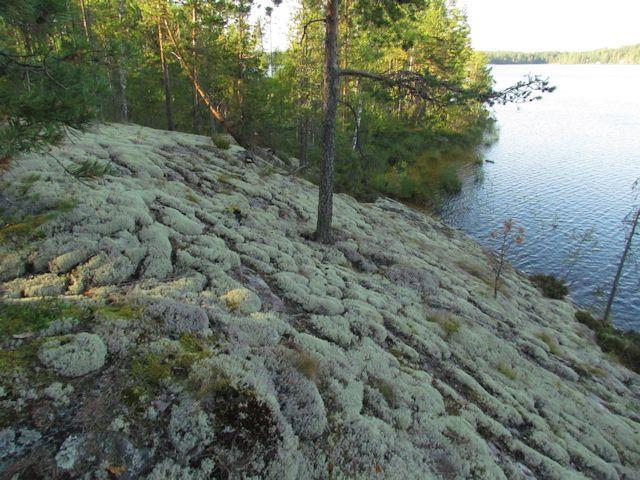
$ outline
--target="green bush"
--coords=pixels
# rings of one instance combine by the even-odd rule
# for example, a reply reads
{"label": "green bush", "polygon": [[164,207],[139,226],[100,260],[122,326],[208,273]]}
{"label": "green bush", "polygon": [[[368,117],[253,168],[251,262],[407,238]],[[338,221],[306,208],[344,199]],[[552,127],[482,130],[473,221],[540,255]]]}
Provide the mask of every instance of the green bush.
{"label": "green bush", "polygon": [[441,171],[439,181],[440,187],[444,193],[452,195],[460,193],[462,189],[462,182],[459,177],[458,168],[454,165],[448,165]]}
{"label": "green bush", "polygon": [[595,319],[589,312],[582,311],[578,311],[575,315],[576,320],[586,325],[594,331],[596,341],[604,352],[613,354],[623,365],[630,369],[640,373],[640,333],[633,331],[624,331],[617,329],[610,323]]}
{"label": "green bush", "polygon": [[594,331],[598,329],[603,326],[603,322],[600,320],[594,318],[589,312],[585,311],[576,311],[575,316],[576,320],[581,323],[586,325]]}
{"label": "green bush", "polygon": [[212,141],[217,148],[224,150],[226,150],[230,148],[231,143],[227,136],[223,134],[216,134],[212,135]]}
{"label": "green bush", "polygon": [[551,275],[536,274],[530,277],[530,279],[542,292],[545,297],[558,300],[562,300],[569,293],[569,289],[565,284],[563,280]]}

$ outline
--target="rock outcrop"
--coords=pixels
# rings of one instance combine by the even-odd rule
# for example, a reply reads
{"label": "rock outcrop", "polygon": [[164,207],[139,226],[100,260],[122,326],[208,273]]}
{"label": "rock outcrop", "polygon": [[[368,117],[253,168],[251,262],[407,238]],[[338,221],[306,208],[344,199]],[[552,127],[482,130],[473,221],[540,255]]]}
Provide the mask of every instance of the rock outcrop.
{"label": "rock outcrop", "polygon": [[[233,146],[221,151],[205,137],[120,125],[106,125],[76,136],[47,155],[26,155],[3,173],[0,200],[9,226],[0,230],[0,345],[0,470],[5,478],[49,478],[61,473],[72,478],[203,479],[207,478],[350,479],[640,479],[640,377],[604,355],[594,343],[592,331],[575,320],[571,303],[545,299],[525,277],[508,267],[498,299],[493,298],[489,254],[465,235],[388,198],[364,205],[345,195],[335,196],[335,245],[326,246],[309,240],[315,221],[317,187]],[[69,169],[88,161],[113,166],[107,176],[79,181],[70,177],[55,160]]]}

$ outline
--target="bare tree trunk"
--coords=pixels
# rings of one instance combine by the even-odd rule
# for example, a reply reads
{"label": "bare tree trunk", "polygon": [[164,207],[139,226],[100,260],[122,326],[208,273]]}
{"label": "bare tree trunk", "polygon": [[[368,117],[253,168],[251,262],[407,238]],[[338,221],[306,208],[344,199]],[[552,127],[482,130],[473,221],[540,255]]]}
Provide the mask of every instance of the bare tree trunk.
{"label": "bare tree trunk", "polygon": [[340,83],[338,39],[339,21],[339,0],[327,0],[326,18],[324,79],[323,92],[323,111],[324,115],[322,164],[320,178],[317,225],[315,236],[316,240],[325,243],[332,243],[332,231],[331,233],[334,182],[334,165],[336,154],[336,125]]}
{"label": "bare tree trunk", "polygon": [[305,113],[302,123],[300,149],[300,167],[306,166],[308,162],[308,158],[310,130],[310,121],[309,114]]}
{"label": "bare tree trunk", "polygon": [[360,143],[360,131],[361,123],[363,108],[363,102],[361,97],[359,97],[358,102],[358,106],[356,110],[355,121],[355,127],[353,136],[352,149],[354,151],[357,149]]}
{"label": "bare tree trunk", "polygon": [[178,60],[182,68],[189,78],[202,101],[208,109],[212,117],[220,123],[225,129],[241,146],[243,143],[231,124],[226,120],[224,115],[215,106],[207,93],[202,87],[198,79],[193,76],[193,70],[180,51],[177,41],[173,34],[165,13],[163,21],[171,42],[174,48],[173,54]]}
{"label": "bare tree trunk", "polygon": [[[196,27],[197,17],[197,2],[193,0],[192,6],[191,19],[192,23],[191,36],[192,59],[193,71],[193,77],[197,83],[198,80],[197,55],[196,48],[197,26]],[[199,119],[199,93],[194,85],[193,94],[193,126],[194,132],[199,133],[200,124]]]}
{"label": "bare tree trunk", "polygon": [[[120,101],[121,119],[123,122],[127,122],[129,118],[127,95],[127,75],[125,62],[126,54],[124,45],[121,39],[119,44],[120,56],[118,63],[118,71],[120,91]],[[119,0],[118,9],[118,14],[121,27],[126,13],[125,10],[126,6],[124,0]]]}
{"label": "bare tree trunk", "polygon": [[604,322],[608,321],[611,311],[613,302],[615,298],[626,260],[631,247],[632,243],[640,218],[640,207],[631,220],[631,230],[626,240],[624,251],[618,265],[615,277],[608,298],[603,318]]}
{"label": "bare tree trunk", "polygon": [[121,58],[118,69],[119,76],[120,92],[121,115],[123,123],[128,121],[128,104],[126,92],[127,90],[127,80],[126,71],[124,65],[123,66],[124,61],[122,57],[124,57],[124,52],[122,52],[123,48],[121,46]]}
{"label": "bare tree trunk", "polygon": [[80,0],[80,5],[82,18],[82,22],[83,28],[87,42],[90,43],[90,38],[89,25],[87,17],[86,9],[84,0]]}
{"label": "bare tree trunk", "polygon": [[171,95],[171,87],[168,66],[164,53],[164,43],[162,29],[159,23],[157,27],[158,31],[158,37],[160,56],[162,68],[165,94],[165,104],[167,124],[167,129],[171,131],[175,129],[173,119]]}

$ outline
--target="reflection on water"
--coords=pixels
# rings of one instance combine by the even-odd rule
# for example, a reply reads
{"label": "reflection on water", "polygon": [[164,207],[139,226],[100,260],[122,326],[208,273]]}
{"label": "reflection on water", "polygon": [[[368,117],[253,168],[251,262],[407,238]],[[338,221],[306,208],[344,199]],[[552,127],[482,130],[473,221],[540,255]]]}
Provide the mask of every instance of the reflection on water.
{"label": "reflection on water", "polygon": [[[623,246],[626,228],[622,221],[635,202],[631,187],[640,172],[640,66],[608,66],[520,65],[494,67],[494,75],[499,87],[514,83],[530,72],[550,77],[557,90],[540,102],[518,106],[497,107],[496,113],[500,134],[499,141],[487,149],[485,156],[488,162],[480,168],[470,166],[463,171],[464,187],[460,195],[445,202],[441,214],[447,222],[489,245],[491,232],[509,217],[526,227],[526,243],[512,259],[519,268],[531,273],[550,273],[567,278],[571,286],[571,295],[580,305],[597,306],[604,303],[601,293],[609,289]],[[618,326],[640,330],[640,237],[636,242],[636,255],[628,263],[614,308],[614,321]]]}

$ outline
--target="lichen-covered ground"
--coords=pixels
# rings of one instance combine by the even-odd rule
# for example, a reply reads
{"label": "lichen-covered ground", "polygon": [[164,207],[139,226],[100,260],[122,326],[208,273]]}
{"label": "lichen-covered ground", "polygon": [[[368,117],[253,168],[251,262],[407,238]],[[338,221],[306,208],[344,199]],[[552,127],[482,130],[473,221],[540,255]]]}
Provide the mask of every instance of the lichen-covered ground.
{"label": "lichen-covered ground", "polygon": [[[640,479],[640,378],[604,355],[594,343],[591,330],[575,321],[570,303],[545,299],[524,277],[509,268],[497,300],[492,297],[490,258],[475,242],[433,219],[388,199],[364,205],[343,194],[335,198],[336,245],[324,246],[309,240],[315,221],[316,187],[234,146],[220,151],[205,137],[109,124],[77,136],[48,154],[16,159],[2,177],[1,197],[6,226],[0,230],[0,468],[2,478],[119,478],[177,479],[234,478],[315,479]],[[108,174],[76,182],[62,168],[96,171],[110,163]]]}

